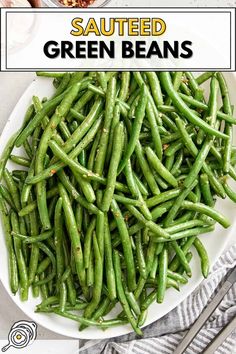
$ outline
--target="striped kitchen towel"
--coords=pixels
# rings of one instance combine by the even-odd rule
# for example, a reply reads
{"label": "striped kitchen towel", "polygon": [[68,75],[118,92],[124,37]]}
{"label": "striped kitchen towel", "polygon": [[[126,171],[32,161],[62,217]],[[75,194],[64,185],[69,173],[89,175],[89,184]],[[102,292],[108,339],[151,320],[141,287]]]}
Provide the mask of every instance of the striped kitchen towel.
{"label": "striped kitchen towel", "polygon": [[[210,276],[205,280],[201,284],[193,293],[176,308],[159,320],[143,329],[144,334],[143,338],[137,339],[133,333],[123,336],[107,340],[81,342],[80,349],[80,354],[112,354],[116,353],[123,354],[174,354],[175,349],[188,329],[194,322],[201,312],[218,286],[220,285],[229,271],[236,266],[236,245],[234,245],[220,257],[214,266]],[[219,306],[205,325],[186,352],[186,354],[195,354],[202,353],[204,348],[231,319],[236,316],[236,283],[227,294]],[[215,354],[236,354],[236,330],[218,349]]]}

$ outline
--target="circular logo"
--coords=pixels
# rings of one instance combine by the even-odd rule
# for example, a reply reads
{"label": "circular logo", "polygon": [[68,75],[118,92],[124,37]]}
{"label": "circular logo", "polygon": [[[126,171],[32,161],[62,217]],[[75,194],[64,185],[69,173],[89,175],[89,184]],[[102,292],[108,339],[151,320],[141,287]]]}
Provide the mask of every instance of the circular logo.
{"label": "circular logo", "polygon": [[4,352],[10,348],[10,347],[14,347],[15,348],[20,349],[32,344],[36,338],[37,334],[37,325],[35,322],[27,321],[18,321],[12,326],[8,335],[8,344],[2,348],[2,352]]}

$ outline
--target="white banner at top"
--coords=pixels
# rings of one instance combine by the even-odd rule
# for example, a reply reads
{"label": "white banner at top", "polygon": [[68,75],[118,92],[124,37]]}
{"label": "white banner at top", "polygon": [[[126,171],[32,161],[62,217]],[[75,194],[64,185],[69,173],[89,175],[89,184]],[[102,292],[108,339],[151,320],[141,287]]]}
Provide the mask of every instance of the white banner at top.
{"label": "white banner at top", "polygon": [[92,9],[69,9],[50,8],[46,9],[1,9],[1,71],[66,70],[185,70],[199,71],[212,70],[231,71],[235,70],[235,8],[165,8],[154,8]]}

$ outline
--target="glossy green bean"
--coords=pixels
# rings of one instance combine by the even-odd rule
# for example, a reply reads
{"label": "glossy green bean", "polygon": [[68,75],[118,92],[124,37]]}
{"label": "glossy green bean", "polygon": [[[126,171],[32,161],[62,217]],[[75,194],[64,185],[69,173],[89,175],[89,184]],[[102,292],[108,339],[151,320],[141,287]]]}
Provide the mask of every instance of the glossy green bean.
{"label": "glossy green bean", "polygon": [[158,286],[157,290],[156,297],[158,303],[162,303],[164,299],[164,295],[166,290],[167,282],[167,278],[168,260],[168,253],[166,248],[164,248],[160,255],[159,262],[159,270],[158,277],[157,282],[158,280]]}
{"label": "glossy green bean", "polygon": [[206,279],[209,273],[209,260],[207,252],[202,243],[198,238],[196,238],[193,243],[198,253],[201,260],[201,264],[202,274]]}
{"label": "glossy green bean", "polygon": [[124,156],[121,161],[119,166],[118,173],[118,174],[122,171],[126,164],[129,159],[133,153],[138,140],[142,125],[143,119],[144,119],[147,101],[147,94],[145,88],[145,86],[142,86],[140,96],[139,103],[136,110],[135,115],[135,121],[134,121],[130,137]]}
{"label": "glossy green bean", "polygon": [[118,205],[114,199],[113,198],[111,206],[111,210],[116,221],[120,236],[122,244],[124,255],[125,260],[127,268],[127,272],[128,286],[130,291],[133,291],[136,287],[136,275],[134,262],[131,244],[128,231],[120,210]]}
{"label": "glossy green bean", "polygon": [[124,288],[123,290],[122,278],[119,255],[117,251],[114,251],[114,256],[113,254],[114,260],[114,264],[116,279],[117,288],[117,292],[118,296],[123,308],[124,312],[125,312],[128,319],[133,328],[138,335],[142,335],[142,331],[138,328],[137,323],[137,322],[133,316],[129,306],[129,304],[125,295]]}
{"label": "glossy green bean", "polygon": [[148,160],[153,167],[162,178],[174,187],[177,187],[178,183],[174,176],[171,174],[161,162],[150,147],[148,147],[146,148],[146,152],[148,159]]}
{"label": "glossy green bean", "polygon": [[112,253],[111,237],[109,228],[108,217],[109,216],[105,215],[104,237],[104,248],[105,256],[106,274],[107,286],[108,290],[109,298],[112,301],[116,299],[116,287],[115,274],[113,262]]}
{"label": "glossy green bean", "polygon": [[115,129],[114,134],[114,139],[113,144],[110,164],[108,170],[106,187],[103,195],[102,204],[102,209],[105,213],[109,210],[113,196],[115,188],[115,184],[117,176],[117,173],[119,173],[118,168],[120,161],[123,147],[124,137],[124,128],[123,123],[118,123]]}

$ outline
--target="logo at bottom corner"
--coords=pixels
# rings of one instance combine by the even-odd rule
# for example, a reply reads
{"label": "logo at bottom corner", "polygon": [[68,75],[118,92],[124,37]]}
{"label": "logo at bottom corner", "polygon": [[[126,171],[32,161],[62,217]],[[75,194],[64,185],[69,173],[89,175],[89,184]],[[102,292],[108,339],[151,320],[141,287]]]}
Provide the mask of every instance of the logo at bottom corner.
{"label": "logo at bottom corner", "polygon": [[11,328],[8,335],[8,343],[2,348],[2,352],[8,351],[7,350],[11,347],[13,347],[17,349],[21,349],[26,347],[32,344],[36,338],[37,336],[37,325],[35,322],[31,321],[19,321],[15,323],[14,324]]}

